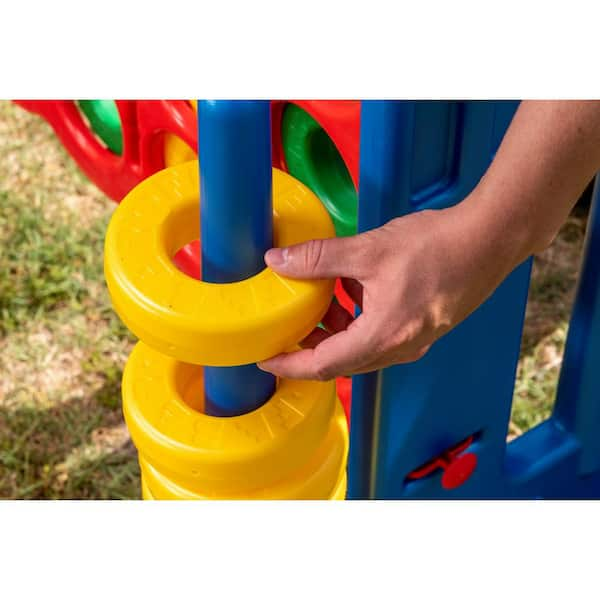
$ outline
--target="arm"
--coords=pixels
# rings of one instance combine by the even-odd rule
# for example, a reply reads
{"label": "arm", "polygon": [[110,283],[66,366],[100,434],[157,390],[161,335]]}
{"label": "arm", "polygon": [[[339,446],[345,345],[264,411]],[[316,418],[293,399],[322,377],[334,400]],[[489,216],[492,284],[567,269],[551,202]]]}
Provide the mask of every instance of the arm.
{"label": "arm", "polygon": [[305,340],[302,351],[280,355],[258,364],[263,369],[284,377],[327,380],[337,376],[363,373],[399,363],[415,361],[425,354],[433,342],[457,325],[489,297],[506,276],[528,256],[545,248],[551,243],[578,198],[600,166],[600,101],[524,101],[520,106],[488,171],[470,195],[456,206],[442,210],[417,212],[391,221],[379,228],[352,237],[313,241],[283,249],[271,249],[265,256],[267,264],[282,275],[298,278],[318,278],[341,277],[346,290],[363,311],[357,319],[333,302],[322,321],[328,331],[317,329]]}

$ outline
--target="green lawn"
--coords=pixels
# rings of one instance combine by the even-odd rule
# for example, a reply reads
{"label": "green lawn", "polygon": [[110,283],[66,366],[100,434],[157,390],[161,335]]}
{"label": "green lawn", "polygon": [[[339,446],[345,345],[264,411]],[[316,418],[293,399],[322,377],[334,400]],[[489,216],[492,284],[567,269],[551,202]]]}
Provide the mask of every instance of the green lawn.
{"label": "green lawn", "polygon": [[0,113],[0,373],[0,498],[135,498],[139,496],[139,470],[135,453],[120,412],[120,377],[133,340],[112,311],[103,278],[102,265],[103,236],[114,205],[83,176],[61,146],[46,123],[7,102],[1,102]]}
{"label": "green lawn", "polygon": [[540,255],[535,257],[533,268],[514,397],[510,432],[517,435],[537,424],[549,416],[554,402],[557,383],[578,276],[587,219],[586,210],[576,209],[562,228],[552,245]]}
{"label": "green lawn", "polygon": [[[112,311],[102,274],[103,237],[114,206],[76,167],[44,121],[5,101],[0,102],[0,374],[0,498],[139,498],[139,470],[135,453],[120,412],[120,382],[122,369],[134,341]],[[516,386],[510,436],[518,435],[547,416],[552,406],[563,349],[585,227],[585,216],[572,216],[553,245],[536,260]]]}

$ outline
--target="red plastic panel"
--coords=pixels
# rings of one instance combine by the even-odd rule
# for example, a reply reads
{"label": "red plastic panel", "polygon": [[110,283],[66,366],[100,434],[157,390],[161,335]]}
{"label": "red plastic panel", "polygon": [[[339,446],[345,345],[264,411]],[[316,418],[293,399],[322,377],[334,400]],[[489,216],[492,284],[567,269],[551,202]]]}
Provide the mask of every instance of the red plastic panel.
{"label": "red plastic panel", "polygon": [[18,100],[16,104],[43,117],[52,127],[66,149],[90,180],[112,199],[118,202],[134,187],[146,177],[141,168],[139,157],[139,144],[136,113],[136,102],[128,100],[116,100],[121,121],[123,138],[123,152],[120,157],[104,147],[89,128],[78,108],[74,100]]}
{"label": "red plastic panel", "polygon": [[281,141],[281,120],[285,105],[291,102],[297,105],[310,114],[324,129],[340,153],[347,167],[355,186],[358,188],[360,129],[360,101],[356,100],[292,100],[288,101],[272,101],[273,160],[273,165],[287,171]]}
{"label": "red plastic panel", "polygon": [[165,168],[164,153],[164,135],[169,133],[179,137],[197,153],[197,124],[195,112],[189,103],[183,100],[139,100],[137,104],[141,162],[143,172],[148,175]]}
{"label": "red plastic panel", "polygon": [[[102,146],[84,120],[74,100],[29,101],[22,100],[15,102],[22,107],[41,116],[48,121],[67,150],[87,176],[112,199],[118,202],[137,184],[165,166],[164,142],[166,133],[176,135],[197,152],[197,125],[195,112],[188,102],[183,100],[117,100],[123,135],[123,155],[118,156]],[[338,149],[356,186],[358,182],[360,111],[360,101],[321,101],[299,100],[293,102],[308,112],[322,126]],[[287,101],[272,101],[273,165],[286,171],[281,144],[280,126],[282,113]],[[174,259],[179,268],[192,277],[199,277],[200,269],[199,242],[194,242],[178,252]],[[337,378],[337,392],[349,420],[350,414],[351,378]],[[354,305],[338,281],[336,285],[336,297],[349,312],[353,313]]]}

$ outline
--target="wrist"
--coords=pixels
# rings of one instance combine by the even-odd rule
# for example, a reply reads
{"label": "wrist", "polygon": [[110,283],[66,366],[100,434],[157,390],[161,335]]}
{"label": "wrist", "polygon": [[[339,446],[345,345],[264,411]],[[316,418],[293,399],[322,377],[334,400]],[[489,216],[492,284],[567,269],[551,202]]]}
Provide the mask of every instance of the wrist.
{"label": "wrist", "polygon": [[483,180],[464,201],[453,207],[454,217],[464,224],[464,234],[468,236],[472,242],[472,250],[490,259],[490,264],[495,266],[498,277],[504,278],[515,268],[536,251],[538,246],[543,243],[542,233],[513,200],[506,197],[501,190],[493,189]]}

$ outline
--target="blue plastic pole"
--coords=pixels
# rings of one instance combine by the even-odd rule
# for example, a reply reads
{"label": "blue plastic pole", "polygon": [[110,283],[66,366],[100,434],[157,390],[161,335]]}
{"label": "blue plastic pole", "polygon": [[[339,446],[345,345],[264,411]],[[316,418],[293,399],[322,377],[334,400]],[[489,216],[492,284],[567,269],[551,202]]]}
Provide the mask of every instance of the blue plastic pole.
{"label": "blue plastic pole", "polygon": [[[198,100],[198,128],[201,198],[201,226],[202,280],[215,283],[225,283],[241,280],[254,275],[266,267],[262,256],[272,245],[272,179],[270,105],[269,101],[202,101]],[[205,367],[205,413],[215,416],[231,416],[248,413],[265,403],[275,390],[275,378],[252,364],[236,367]]]}

